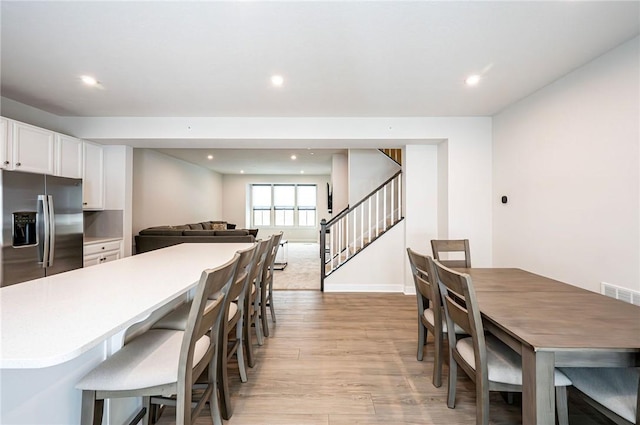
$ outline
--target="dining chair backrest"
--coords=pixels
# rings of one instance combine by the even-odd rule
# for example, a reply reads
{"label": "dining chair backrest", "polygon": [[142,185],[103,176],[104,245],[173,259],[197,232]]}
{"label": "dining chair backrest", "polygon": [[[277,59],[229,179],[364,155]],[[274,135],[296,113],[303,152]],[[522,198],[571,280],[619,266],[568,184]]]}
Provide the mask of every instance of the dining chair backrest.
{"label": "dining chair backrest", "polygon": [[[192,368],[193,350],[197,341],[203,336],[211,331],[215,335],[219,334],[222,315],[221,311],[229,294],[229,290],[232,284],[240,256],[237,252],[232,259],[220,267],[203,271],[193,299],[186,324],[182,350],[180,356],[180,366],[184,363],[187,367],[181,368],[180,372],[188,371]],[[207,299],[215,299],[215,302],[207,302]],[[191,388],[190,384],[186,388]]]}
{"label": "dining chair backrest", "polygon": [[[176,405],[176,415],[178,423],[190,423],[195,419],[192,414],[191,391],[193,385],[209,364],[209,361],[201,361],[198,365],[193,365],[196,344],[205,334],[209,334],[209,346],[203,359],[214,358],[219,350],[217,342],[217,337],[221,330],[224,310],[224,304],[229,294],[229,289],[232,284],[240,255],[236,253],[232,259],[220,267],[203,271],[199,283],[196,288],[186,324],[180,353],[177,386],[179,400],[185,401]],[[205,394],[215,390],[210,386],[214,384],[210,382]],[[202,408],[202,403],[198,403],[196,411]],[[207,302],[213,298],[214,302]]]}
{"label": "dining chair backrest", "polygon": [[261,279],[264,266],[269,250],[271,238],[263,240],[257,240],[258,245],[256,255],[255,263],[253,268],[249,277],[250,284],[254,284],[259,285],[259,279]]}
{"label": "dining chair backrest", "polygon": [[443,354],[443,334],[452,329],[455,334],[455,328],[447,328],[444,317],[439,289],[436,281],[431,257],[407,248],[408,255],[416,290],[418,321],[418,337],[417,360],[422,362],[429,331],[434,336],[434,364],[433,385],[440,388],[442,382]]}
{"label": "dining chair backrest", "polygon": [[272,239],[257,240],[258,245],[255,256],[255,263],[248,278],[248,287],[246,291],[245,302],[244,322],[243,326],[244,330],[244,336],[243,341],[245,348],[248,365],[252,368],[255,364],[255,360],[253,354],[252,340],[250,330],[254,328],[259,345],[263,345],[263,338],[259,321],[259,313],[260,309],[259,300],[259,293],[261,285],[263,266],[266,260],[268,249]]}
{"label": "dining chair backrest", "polygon": [[432,279],[431,266],[428,260],[430,257],[419,253],[407,247],[408,256],[416,290],[423,297],[421,306],[421,300],[418,298],[419,308],[423,310],[429,307],[429,302],[433,305],[441,305],[441,301],[439,295],[439,290],[437,286],[432,284],[433,280]]}
{"label": "dining chair backrest", "polygon": [[428,265],[427,256],[419,253],[408,247],[407,252],[411,268],[412,274],[415,274],[417,270],[421,272],[428,272]]}
{"label": "dining chair backrest", "polygon": [[270,239],[271,240],[263,269],[263,281],[267,281],[271,280],[273,268],[279,247],[283,235],[283,231],[272,235]]}
{"label": "dining chair backrest", "polygon": [[[433,265],[434,279],[438,283],[440,294],[444,308],[448,328],[453,329],[456,324],[473,338],[476,377],[488,384],[488,370],[486,362],[486,347],[481,316],[478,306],[476,295],[471,278],[468,274],[460,273],[450,269],[437,260],[430,260]],[[448,341],[454,352],[457,350],[456,335],[451,331],[448,335]]]}
{"label": "dining chair backrest", "polygon": [[[239,257],[237,267],[224,304],[223,322],[220,328],[219,340],[218,371],[217,375],[221,414],[226,419],[230,419],[233,410],[230,397],[228,369],[229,359],[235,354],[237,358],[240,377],[242,382],[247,382],[246,363],[243,346],[243,335],[245,299],[249,281],[249,277],[255,264],[255,255],[259,244],[255,243],[248,248],[236,251]],[[230,341],[229,336],[233,335],[235,329],[235,338]]]}
{"label": "dining chair backrest", "polygon": [[229,296],[226,305],[227,309],[231,301],[238,299],[244,301],[244,297],[248,284],[248,278],[252,271],[254,264],[255,254],[259,245],[255,243],[248,248],[237,251],[239,258],[233,282],[229,290]]}
{"label": "dining chair backrest", "polygon": [[273,301],[273,289],[274,267],[277,254],[283,234],[283,231],[272,235],[266,258],[263,267],[263,271],[260,283],[260,293],[259,297],[261,324],[262,322],[263,335],[267,337],[270,335],[267,319],[267,307],[269,308],[272,319],[275,325],[276,319]]}
{"label": "dining chair backrest", "polygon": [[[471,268],[470,247],[468,239],[457,239],[455,240],[431,240],[432,251],[433,253],[433,258],[449,268]],[[465,256],[463,258],[442,258],[442,254],[450,254],[452,253]]]}

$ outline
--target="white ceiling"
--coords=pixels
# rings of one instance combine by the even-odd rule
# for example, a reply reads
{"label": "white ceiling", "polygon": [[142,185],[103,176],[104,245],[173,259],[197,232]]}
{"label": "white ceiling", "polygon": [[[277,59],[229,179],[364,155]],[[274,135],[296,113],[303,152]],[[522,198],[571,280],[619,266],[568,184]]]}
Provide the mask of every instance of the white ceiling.
{"label": "white ceiling", "polygon": [[[0,95],[60,116],[193,117],[347,117],[490,116],[640,33],[640,1],[235,1],[5,1],[0,1],[1,44]],[[102,85],[98,88],[85,87],[78,78],[84,74],[95,76]],[[480,86],[467,88],[462,81],[471,73],[483,75]],[[195,162],[203,152],[172,152],[176,156]],[[270,86],[270,75],[281,74],[286,79],[282,88]],[[255,152],[252,161],[266,157],[263,152]]]}
{"label": "white ceiling", "polygon": [[[1,92],[6,97],[62,116],[264,116],[359,116],[490,116],[639,33],[639,1],[587,1],[387,1],[57,1],[1,1]],[[102,83],[103,89],[89,89],[80,83],[79,75],[92,74]],[[483,73],[483,84],[471,90],[462,83],[469,73]],[[268,82],[273,73],[283,74],[286,83],[278,90]]]}
{"label": "white ceiling", "polygon": [[[342,149],[253,149],[249,150],[243,149],[156,149],[157,151],[218,172],[222,174],[267,174],[290,175],[300,174],[309,175],[330,175],[332,168],[332,155],[338,153],[347,153]],[[208,160],[209,155],[214,157]],[[295,159],[290,158],[295,155]]]}

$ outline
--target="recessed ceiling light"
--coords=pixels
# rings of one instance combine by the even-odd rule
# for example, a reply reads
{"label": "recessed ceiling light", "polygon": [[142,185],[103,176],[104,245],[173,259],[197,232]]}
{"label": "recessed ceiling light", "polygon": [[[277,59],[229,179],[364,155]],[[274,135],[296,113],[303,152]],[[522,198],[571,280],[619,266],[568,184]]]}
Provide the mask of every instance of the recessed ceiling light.
{"label": "recessed ceiling light", "polygon": [[295,155],[291,155],[291,159],[294,160],[298,159],[297,158],[297,156]]}
{"label": "recessed ceiling light", "polygon": [[93,77],[85,75],[84,75],[80,77],[83,83],[90,86],[96,86],[98,83],[98,81]]}
{"label": "recessed ceiling light", "polygon": [[208,154],[207,159],[212,160],[214,158],[213,155],[209,155]]}
{"label": "recessed ceiling light", "polygon": [[304,174],[304,170],[302,170],[301,169],[300,174]]}
{"label": "recessed ceiling light", "polygon": [[476,75],[471,75],[470,76],[466,78],[465,83],[466,85],[471,86],[475,86],[479,83],[481,78],[480,75]]}
{"label": "recessed ceiling light", "polygon": [[240,170],[240,173],[243,174],[244,174],[244,170]]}
{"label": "recessed ceiling light", "polygon": [[284,78],[280,75],[273,75],[271,78],[272,85],[278,87],[282,86],[284,82]]}

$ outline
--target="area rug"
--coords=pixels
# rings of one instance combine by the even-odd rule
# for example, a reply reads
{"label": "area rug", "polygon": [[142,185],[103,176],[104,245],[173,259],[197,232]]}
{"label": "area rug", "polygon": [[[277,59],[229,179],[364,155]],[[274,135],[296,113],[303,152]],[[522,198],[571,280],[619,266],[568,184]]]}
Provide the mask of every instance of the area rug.
{"label": "area rug", "polygon": [[[289,242],[287,248],[280,247],[281,250],[287,249],[287,265],[283,271],[276,270],[274,276],[274,290],[320,290],[320,269],[319,244],[315,243]],[[283,256],[283,252],[279,252],[277,257],[280,261]]]}

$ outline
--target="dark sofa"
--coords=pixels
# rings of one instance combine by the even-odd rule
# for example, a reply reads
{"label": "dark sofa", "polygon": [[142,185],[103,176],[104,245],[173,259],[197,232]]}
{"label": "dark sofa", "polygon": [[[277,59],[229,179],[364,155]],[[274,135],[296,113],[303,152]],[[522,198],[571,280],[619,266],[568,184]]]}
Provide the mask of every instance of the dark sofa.
{"label": "dark sofa", "polygon": [[254,242],[257,235],[258,229],[235,229],[235,225],[221,221],[209,221],[204,222],[172,226],[157,226],[141,230],[135,237],[136,253],[142,253],[182,243],[233,243]]}

